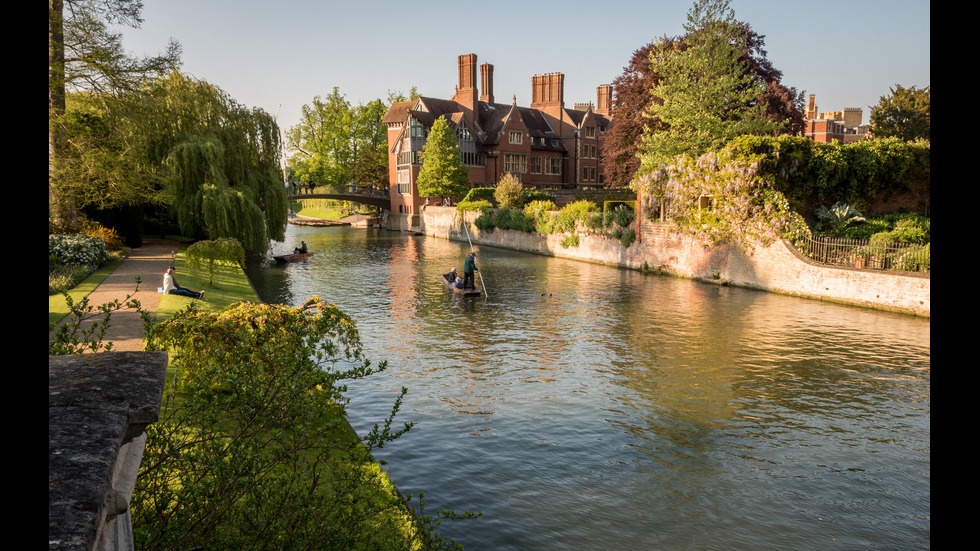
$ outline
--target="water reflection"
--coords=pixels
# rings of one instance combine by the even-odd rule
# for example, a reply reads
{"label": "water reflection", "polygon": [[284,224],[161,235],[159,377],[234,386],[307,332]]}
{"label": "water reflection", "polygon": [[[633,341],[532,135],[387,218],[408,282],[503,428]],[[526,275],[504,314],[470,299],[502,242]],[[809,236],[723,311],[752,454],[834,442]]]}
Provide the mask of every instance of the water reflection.
{"label": "water reflection", "polygon": [[354,317],[370,359],[389,361],[387,373],[352,385],[352,424],[363,431],[385,414],[401,385],[410,388],[401,416],[417,425],[407,436],[378,451],[397,485],[405,492],[424,490],[430,507],[483,511],[480,521],[443,524],[443,533],[472,549],[813,549],[871,547],[906,549],[929,547],[929,320],[736,288],[724,287],[485,247],[477,249],[486,294],[478,298],[454,295],[439,282],[440,274],[462,263],[468,245],[377,230],[289,228],[284,249],[304,239],[317,254],[306,263],[277,268],[266,263],[249,267],[249,275],[264,300],[297,304],[315,293]]}

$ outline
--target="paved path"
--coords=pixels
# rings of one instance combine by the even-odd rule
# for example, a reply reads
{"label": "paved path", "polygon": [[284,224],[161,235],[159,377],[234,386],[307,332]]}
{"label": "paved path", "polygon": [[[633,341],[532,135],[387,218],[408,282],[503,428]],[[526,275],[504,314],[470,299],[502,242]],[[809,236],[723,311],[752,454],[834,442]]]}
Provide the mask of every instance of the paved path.
{"label": "paved path", "polygon": [[[133,292],[136,287],[135,279],[138,274],[142,279],[138,290],[133,298],[139,300],[144,311],[155,314],[161,294],[156,289],[162,285],[163,275],[172,262],[172,256],[181,244],[172,240],[144,238],[142,245],[134,249],[118,268],[103,281],[89,296],[89,305],[97,306],[117,299],[124,304],[126,296]],[[113,351],[143,351],[144,330],[142,319],[134,309],[123,308],[111,314],[110,327],[103,342],[113,342]]]}

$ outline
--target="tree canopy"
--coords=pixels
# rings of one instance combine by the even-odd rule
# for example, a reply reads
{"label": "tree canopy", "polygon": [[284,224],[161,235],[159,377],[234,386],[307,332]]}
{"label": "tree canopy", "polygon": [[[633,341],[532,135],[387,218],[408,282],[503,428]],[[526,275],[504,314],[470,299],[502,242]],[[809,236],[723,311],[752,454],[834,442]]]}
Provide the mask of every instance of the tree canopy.
{"label": "tree canopy", "polygon": [[911,141],[917,139],[930,140],[930,86],[920,89],[914,86],[907,88],[897,84],[889,96],[881,96],[879,103],[871,108],[870,118],[871,132],[876,138],[895,137],[905,141]]}
{"label": "tree canopy", "polygon": [[803,127],[803,94],[781,84],[782,75],[765,56],[764,36],[755,33],[747,23],[736,21],[727,1],[701,0],[689,12],[684,35],[672,38],[663,37],[634,52],[629,64],[613,83],[616,95],[613,111],[615,123],[606,140],[607,173],[611,182],[625,183],[632,180],[640,166],[639,154],[643,151],[648,162],[663,162],[682,152],[693,152],[708,147],[717,147],[740,132],[777,134],[799,132]]}
{"label": "tree canopy", "polygon": [[[118,101],[126,94],[132,99],[146,77],[159,74],[178,66],[180,62],[180,46],[175,41],[170,42],[165,53],[156,56],[132,57],[122,49],[121,35],[110,30],[111,23],[137,27],[141,24],[142,3],[134,0],[49,0],[49,216],[53,223],[70,228],[78,226],[79,203],[89,200],[93,181],[99,180],[98,173],[104,169],[111,174],[107,182],[98,182],[102,187],[120,189],[119,174],[131,171],[121,165],[126,156],[118,153],[129,144],[118,139],[100,155],[92,155],[91,142],[105,137],[111,127],[90,114],[104,113],[108,110],[96,104],[109,98]],[[86,115],[71,119],[66,117],[67,95],[86,91]],[[69,143],[69,134],[73,125],[77,131],[81,126],[84,134]],[[71,154],[84,159],[83,152],[90,154],[83,162],[68,162],[66,157]],[[123,190],[123,202],[131,201],[134,190]]]}
{"label": "tree canopy", "polygon": [[419,196],[424,197],[436,196],[445,197],[459,197],[469,190],[468,170],[461,157],[456,135],[445,117],[441,116],[434,122],[423,147],[422,158],[422,164],[417,181]]}
{"label": "tree canopy", "polygon": [[334,87],[330,95],[323,98],[316,96],[310,105],[303,105],[300,123],[290,128],[287,134],[287,147],[295,152],[290,159],[292,176],[301,181],[311,180],[318,185],[346,186],[353,183],[366,187],[382,187],[388,183],[387,166],[387,130],[382,121],[391,103],[404,100],[404,96],[389,93],[387,101],[376,99],[361,105],[353,106],[340,91],[339,87]]}

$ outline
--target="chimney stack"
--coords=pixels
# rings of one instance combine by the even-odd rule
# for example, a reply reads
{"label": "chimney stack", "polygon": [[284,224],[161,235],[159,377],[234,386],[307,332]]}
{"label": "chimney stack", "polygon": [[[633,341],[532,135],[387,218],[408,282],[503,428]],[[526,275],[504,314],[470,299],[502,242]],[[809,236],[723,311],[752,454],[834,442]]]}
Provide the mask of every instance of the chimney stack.
{"label": "chimney stack", "polygon": [[475,110],[477,104],[478,92],[476,85],[476,80],[477,58],[476,54],[465,54],[458,56],[459,76],[459,83],[454,100],[458,103],[471,110]]}
{"label": "chimney stack", "polygon": [[530,107],[546,111],[551,110],[559,110],[564,107],[563,94],[563,89],[564,75],[561,73],[549,73],[547,74],[538,74],[532,76],[532,102]]}
{"label": "chimney stack", "polygon": [[484,63],[481,67],[481,88],[484,93],[480,96],[480,100],[489,104],[494,104],[493,87],[493,64]]}
{"label": "chimney stack", "polygon": [[602,115],[607,116],[611,116],[612,98],[612,86],[608,84],[604,84],[597,87],[597,106],[595,112]]}

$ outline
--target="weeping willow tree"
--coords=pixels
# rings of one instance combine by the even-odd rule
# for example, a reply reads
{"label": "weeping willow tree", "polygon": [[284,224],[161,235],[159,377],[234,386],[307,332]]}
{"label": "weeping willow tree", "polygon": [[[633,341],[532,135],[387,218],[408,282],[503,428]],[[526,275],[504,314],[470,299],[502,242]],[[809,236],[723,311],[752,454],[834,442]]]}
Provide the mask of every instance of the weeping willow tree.
{"label": "weeping willow tree", "polygon": [[218,88],[204,81],[194,80],[176,71],[152,83],[155,111],[145,115],[148,134],[153,137],[147,145],[150,162],[159,161],[167,170],[167,185],[180,229],[186,235],[201,239],[235,238],[249,252],[265,252],[270,239],[284,240],[287,215],[286,193],[280,168],[281,148],[279,129],[273,117],[260,109],[248,109],[238,104]]}

